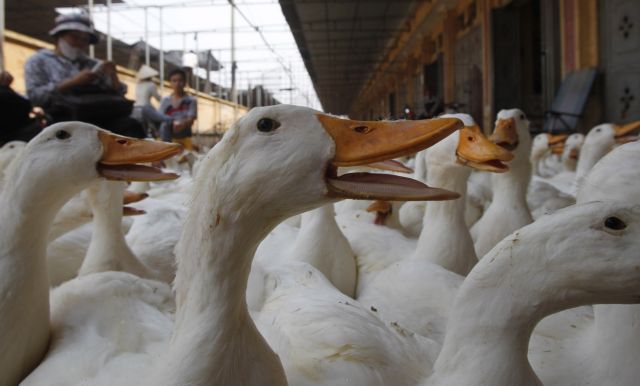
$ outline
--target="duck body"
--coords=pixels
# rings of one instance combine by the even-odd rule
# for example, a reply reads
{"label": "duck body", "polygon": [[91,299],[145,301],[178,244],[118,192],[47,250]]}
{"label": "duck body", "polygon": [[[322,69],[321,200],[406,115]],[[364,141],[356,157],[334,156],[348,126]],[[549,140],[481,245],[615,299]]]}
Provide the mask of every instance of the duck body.
{"label": "duck body", "polygon": [[318,270],[307,264],[298,262],[266,268],[266,281],[270,283],[272,288],[262,309],[253,316],[260,330],[282,360],[289,384],[310,386],[323,385],[413,385],[425,375],[424,369],[429,367],[439,350],[439,344],[403,328],[399,323],[384,322],[377,317],[375,308],[367,309],[361,303],[350,298],[337,291]]}

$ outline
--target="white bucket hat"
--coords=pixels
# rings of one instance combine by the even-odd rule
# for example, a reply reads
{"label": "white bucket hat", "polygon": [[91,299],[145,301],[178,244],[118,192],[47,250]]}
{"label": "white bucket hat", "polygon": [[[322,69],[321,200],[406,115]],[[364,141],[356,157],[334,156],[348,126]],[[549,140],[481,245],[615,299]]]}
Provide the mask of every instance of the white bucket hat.
{"label": "white bucket hat", "polygon": [[136,79],[141,80],[147,79],[159,75],[158,71],[157,71],[151,67],[146,65],[147,64],[143,64],[138,71],[136,75]]}
{"label": "white bucket hat", "polygon": [[86,14],[80,13],[74,13],[76,14],[59,15],[55,20],[55,26],[49,33],[52,37],[60,33],[60,32],[73,30],[88,33],[90,37],[90,44],[96,44],[98,41],[98,35],[90,18]]}

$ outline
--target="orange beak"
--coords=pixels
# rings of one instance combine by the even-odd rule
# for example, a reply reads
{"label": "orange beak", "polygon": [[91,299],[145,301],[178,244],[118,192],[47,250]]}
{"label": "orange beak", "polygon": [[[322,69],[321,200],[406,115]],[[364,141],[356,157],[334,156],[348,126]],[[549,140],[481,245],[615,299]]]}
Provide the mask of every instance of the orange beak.
{"label": "orange beak", "polygon": [[102,130],[97,133],[103,147],[103,154],[97,166],[99,173],[104,177],[111,180],[144,181],[152,181],[174,179],[179,176],[172,173],[164,173],[159,169],[137,164],[137,163],[156,162],[169,158],[181,152],[183,148],[177,144],[139,139],[122,136]]}
{"label": "orange beak", "polygon": [[614,125],[615,134],[616,142],[621,143],[631,142],[637,140],[637,136],[630,136],[629,134],[636,130],[640,128],[640,121],[636,121],[623,125]]}
{"label": "orange beak", "polygon": [[447,118],[426,120],[390,121],[357,121],[339,118],[323,114],[317,114],[319,121],[334,141],[336,146],[335,155],[332,164],[336,166],[354,166],[387,160],[414,153],[429,147],[443,139],[462,126],[462,122],[454,118]]}
{"label": "orange beak", "polygon": [[549,134],[548,137],[548,145],[551,146],[561,143],[565,142],[568,137],[569,136],[565,134],[553,135]]}
{"label": "orange beak", "polygon": [[472,167],[479,170],[502,173],[508,171],[508,166],[503,163],[511,161],[514,157],[512,153],[502,147],[497,145],[486,138],[477,125],[470,127],[465,127],[460,130],[458,146],[456,152],[459,163]]}
{"label": "orange beak", "polygon": [[458,198],[460,194],[442,189],[432,188],[418,181],[403,177],[387,174],[351,173],[337,176],[337,167],[366,165],[415,153],[429,147],[443,139],[462,126],[462,121],[452,118],[412,121],[358,121],[339,118],[324,114],[317,114],[318,121],[335,143],[335,154],[327,168],[326,180],[328,195],[341,198],[400,201],[408,201],[445,200]]}

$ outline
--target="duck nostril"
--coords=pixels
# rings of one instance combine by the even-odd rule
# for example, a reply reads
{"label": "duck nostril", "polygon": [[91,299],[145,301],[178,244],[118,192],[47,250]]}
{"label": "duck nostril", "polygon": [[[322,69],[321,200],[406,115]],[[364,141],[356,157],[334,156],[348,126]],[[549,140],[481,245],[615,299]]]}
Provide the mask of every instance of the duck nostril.
{"label": "duck nostril", "polygon": [[468,138],[469,141],[474,141],[474,138],[470,136]]}
{"label": "duck nostril", "polygon": [[357,126],[353,128],[353,130],[359,133],[363,134],[367,133],[372,130],[367,126]]}
{"label": "duck nostril", "polygon": [[128,143],[128,141],[124,139],[118,139],[117,142],[119,144],[124,145]]}

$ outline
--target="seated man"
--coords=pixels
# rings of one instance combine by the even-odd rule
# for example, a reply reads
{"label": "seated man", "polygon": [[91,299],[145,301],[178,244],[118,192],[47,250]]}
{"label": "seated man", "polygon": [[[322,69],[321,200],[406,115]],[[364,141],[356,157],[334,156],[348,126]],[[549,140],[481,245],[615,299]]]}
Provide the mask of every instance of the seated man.
{"label": "seated man", "polygon": [[[25,78],[28,97],[34,105],[41,106],[54,122],[77,119],[86,121],[117,133],[137,137],[144,137],[144,132],[140,123],[129,117],[132,107],[123,96],[127,87],[119,82],[115,64],[110,61],[101,62],[88,57],[85,53],[90,44],[95,44],[99,39],[90,19],[85,14],[70,14],[57,16],[55,27],[48,33],[55,38],[55,50],[41,49],[25,63]],[[90,109],[93,99],[89,94],[112,95],[114,108],[111,108],[109,97],[103,98],[102,103],[96,102],[95,109]],[[69,100],[68,95],[81,95],[80,101],[85,102],[86,109],[74,109],[74,105]],[[77,112],[86,112],[80,119]]]}
{"label": "seated man", "polygon": [[186,73],[180,69],[175,69],[169,73],[169,80],[173,90],[171,95],[163,98],[159,107],[160,112],[172,118],[172,122],[164,122],[161,126],[160,130],[161,134],[161,139],[168,142],[172,141],[183,145],[188,150],[193,150],[191,139],[192,133],[191,128],[197,116],[197,100],[185,93],[186,79]]}
{"label": "seated man", "polygon": [[43,126],[41,121],[30,117],[32,110],[31,103],[25,98],[14,91],[10,86],[13,80],[12,75],[5,71],[0,71],[0,111],[2,111],[3,123],[0,129],[0,146],[10,141],[19,140],[27,142],[41,131]]}

